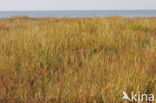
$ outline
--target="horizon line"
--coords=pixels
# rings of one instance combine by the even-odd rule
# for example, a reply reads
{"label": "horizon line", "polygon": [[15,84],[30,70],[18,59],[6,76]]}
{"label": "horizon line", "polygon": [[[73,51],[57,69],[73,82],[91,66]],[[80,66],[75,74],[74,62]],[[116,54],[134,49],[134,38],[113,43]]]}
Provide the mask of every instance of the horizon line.
{"label": "horizon line", "polygon": [[97,9],[89,10],[85,9],[87,10],[80,10],[76,9],[78,10],[74,9],[76,10],[0,10],[0,11],[152,11],[150,10],[155,11],[156,9],[107,9],[101,10],[100,9],[96,10]]}

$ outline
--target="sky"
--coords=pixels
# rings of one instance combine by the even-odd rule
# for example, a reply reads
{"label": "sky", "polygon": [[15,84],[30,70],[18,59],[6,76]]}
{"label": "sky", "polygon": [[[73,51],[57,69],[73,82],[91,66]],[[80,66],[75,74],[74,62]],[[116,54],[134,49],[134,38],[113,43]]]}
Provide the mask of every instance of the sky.
{"label": "sky", "polygon": [[0,3],[0,10],[152,10],[156,10],[156,0],[1,0]]}

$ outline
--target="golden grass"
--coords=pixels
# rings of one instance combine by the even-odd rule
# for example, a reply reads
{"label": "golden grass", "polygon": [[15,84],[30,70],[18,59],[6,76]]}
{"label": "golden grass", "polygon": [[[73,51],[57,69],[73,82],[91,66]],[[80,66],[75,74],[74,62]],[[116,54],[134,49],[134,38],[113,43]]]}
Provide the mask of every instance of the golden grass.
{"label": "golden grass", "polygon": [[132,90],[136,92],[156,94],[156,27],[156,18],[134,18],[112,17],[102,18],[98,17],[92,18],[32,18],[19,16],[11,18],[4,18],[0,19],[0,101],[3,103],[50,103],[84,103],[88,102],[101,103],[119,103],[123,102],[121,99],[123,95],[121,91],[126,90],[129,94]]}

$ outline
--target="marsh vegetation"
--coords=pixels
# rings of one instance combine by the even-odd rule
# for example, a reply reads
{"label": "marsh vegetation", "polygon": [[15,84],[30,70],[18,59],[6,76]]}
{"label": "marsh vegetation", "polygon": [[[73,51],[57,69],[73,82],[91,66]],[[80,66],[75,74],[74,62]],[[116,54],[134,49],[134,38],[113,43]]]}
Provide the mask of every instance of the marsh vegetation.
{"label": "marsh vegetation", "polygon": [[102,18],[98,17],[90,18],[33,18],[18,16],[17,17],[7,18],[1,18],[0,21],[0,100],[3,103],[51,103],[84,103],[88,102],[103,103],[121,103],[122,93],[123,90],[129,93],[132,91],[144,93],[151,93],[156,94],[156,27],[156,18],[147,18],[141,17],[135,18],[113,17],[108,17]]}

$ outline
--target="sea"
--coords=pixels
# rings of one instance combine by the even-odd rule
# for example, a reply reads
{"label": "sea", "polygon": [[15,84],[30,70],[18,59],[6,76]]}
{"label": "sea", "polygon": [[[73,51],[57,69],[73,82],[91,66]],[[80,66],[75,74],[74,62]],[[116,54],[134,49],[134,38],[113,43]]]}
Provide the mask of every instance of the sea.
{"label": "sea", "polygon": [[20,16],[23,15],[21,16],[37,17],[105,17],[114,16],[131,17],[156,17],[156,10],[86,10],[78,11],[80,10],[76,10],[74,11],[0,11],[0,18],[3,18],[16,16]]}

